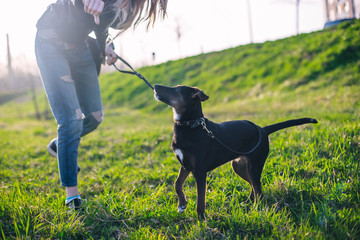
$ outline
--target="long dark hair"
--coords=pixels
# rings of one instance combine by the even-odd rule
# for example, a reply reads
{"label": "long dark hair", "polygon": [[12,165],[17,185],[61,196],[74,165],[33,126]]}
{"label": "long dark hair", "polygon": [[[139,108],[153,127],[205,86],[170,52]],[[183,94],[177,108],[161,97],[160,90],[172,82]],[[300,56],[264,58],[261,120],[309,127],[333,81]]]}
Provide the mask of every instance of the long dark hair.
{"label": "long dark hair", "polygon": [[115,28],[116,29],[120,30],[119,34],[121,33],[133,25],[136,26],[139,22],[147,21],[147,27],[154,24],[159,13],[163,19],[166,15],[167,0],[117,0],[111,7],[114,12],[115,9],[115,17],[113,22],[118,22]]}

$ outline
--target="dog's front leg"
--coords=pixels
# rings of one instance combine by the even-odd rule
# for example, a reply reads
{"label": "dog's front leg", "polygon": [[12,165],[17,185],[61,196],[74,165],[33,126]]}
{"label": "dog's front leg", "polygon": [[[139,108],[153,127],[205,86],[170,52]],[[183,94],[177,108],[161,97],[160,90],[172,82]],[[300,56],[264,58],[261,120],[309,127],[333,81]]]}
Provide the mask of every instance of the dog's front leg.
{"label": "dog's front leg", "polygon": [[175,188],[178,199],[178,212],[180,213],[184,212],[187,206],[187,203],[186,198],[183,191],[183,185],[190,172],[191,171],[186,170],[182,165],[180,168],[179,174],[175,182]]}
{"label": "dog's front leg", "polygon": [[207,177],[206,171],[203,171],[199,172],[195,172],[194,175],[196,181],[197,187],[197,208],[198,218],[201,220],[205,220],[205,207],[206,189],[206,175]]}

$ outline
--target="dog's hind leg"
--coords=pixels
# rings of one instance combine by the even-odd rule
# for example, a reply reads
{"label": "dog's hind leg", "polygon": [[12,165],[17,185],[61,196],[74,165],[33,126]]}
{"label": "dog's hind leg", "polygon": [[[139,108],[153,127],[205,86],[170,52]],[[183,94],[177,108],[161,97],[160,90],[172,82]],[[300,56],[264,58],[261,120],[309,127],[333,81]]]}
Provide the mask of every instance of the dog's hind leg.
{"label": "dog's hind leg", "polygon": [[252,190],[249,196],[250,199],[253,199],[254,193],[254,191],[253,186],[248,173],[248,161],[247,157],[243,156],[237,159],[233,160],[231,164],[233,169],[235,173],[250,184]]}
{"label": "dog's hind leg", "polygon": [[248,174],[252,188],[252,192],[251,197],[254,200],[261,200],[263,196],[262,193],[261,186],[261,182],[260,180],[264,165],[268,155],[269,150],[266,146],[261,153],[256,156],[256,162],[255,159],[249,159],[248,166]]}
{"label": "dog's hind leg", "polygon": [[190,172],[191,171],[186,170],[183,166],[181,166],[178,177],[177,178],[175,182],[175,189],[178,199],[178,212],[180,213],[184,212],[187,206],[187,203],[186,198],[183,191],[183,185]]}
{"label": "dog's hind leg", "polygon": [[237,159],[233,160],[231,164],[233,169],[235,173],[245,180],[250,183],[250,179],[248,175],[247,168],[247,158],[245,157],[240,157]]}
{"label": "dog's hind leg", "polygon": [[255,200],[261,200],[262,198],[261,181],[260,181],[262,169],[263,168],[259,169],[258,167],[254,166],[249,166],[249,170],[250,184],[252,188],[252,193],[251,191],[250,199]]}

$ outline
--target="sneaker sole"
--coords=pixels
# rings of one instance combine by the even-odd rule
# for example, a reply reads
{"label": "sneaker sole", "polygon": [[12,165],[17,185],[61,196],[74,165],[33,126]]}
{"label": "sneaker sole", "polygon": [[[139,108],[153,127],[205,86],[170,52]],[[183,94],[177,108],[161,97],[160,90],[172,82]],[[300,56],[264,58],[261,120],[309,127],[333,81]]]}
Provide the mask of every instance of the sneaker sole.
{"label": "sneaker sole", "polygon": [[50,148],[51,142],[47,147],[48,152],[52,155],[52,156],[57,157],[57,152],[56,152],[53,150],[52,150],[51,146]]}

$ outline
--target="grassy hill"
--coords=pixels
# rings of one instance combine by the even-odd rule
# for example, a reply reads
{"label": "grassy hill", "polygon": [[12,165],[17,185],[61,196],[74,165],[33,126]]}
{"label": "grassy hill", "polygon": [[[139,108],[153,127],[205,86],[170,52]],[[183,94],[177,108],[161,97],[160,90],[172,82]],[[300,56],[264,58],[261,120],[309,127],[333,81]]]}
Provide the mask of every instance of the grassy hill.
{"label": "grassy hill", "polygon": [[[250,97],[263,97],[267,94],[293,94],[301,88],[302,92],[321,90],[333,86],[355,86],[359,84],[360,74],[359,60],[360,56],[360,46],[359,41],[360,25],[356,24],[346,24],[337,29],[316,32],[309,34],[305,34],[277,41],[241,46],[223,51],[200,55],[176,61],[172,61],[155,66],[138,69],[150,82],[169,86],[182,85],[198,86],[210,95],[214,104],[231,102]],[[122,75],[117,73],[102,76],[102,86],[104,102],[113,106],[121,106],[126,105],[132,108],[142,109],[145,107],[156,108],[156,103],[149,101],[148,87],[140,80],[133,76]]]}
{"label": "grassy hill", "polygon": [[[264,200],[259,203],[245,202],[250,192],[249,185],[234,174],[229,164],[224,165],[208,174],[206,222],[198,222],[195,209],[196,197],[195,179],[191,177],[185,182],[184,191],[189,202],[188,208],[184,214],[177,213],[177,201],[173,185],[180,165],[175,158],[170,148],[172,129],[172,111],[162,103],[156,102],[150,89],[139,79],[133,76],[117,73],[101,75],[101,83],[105,115],[104,121],[97,130],[82,139],[79,151],[79,187],[82,195],[87,201],[82,212],[75,214],[64,208],[64,191],[59,182],[57,163],[46,151],[46,145],[56,134],[56,122],[52,119],[35,120],[32,105],[28,97],[18,98],[0,106],[0,238],[9,239],[239,239],[360,239],[360,134],[360,21],[333,29],[306,34],[271,42],[248,45],[138,69],[150,82],[172,86],[179,84],[197,86],[206,92],[211,98],[203,104],[205,115],[216,121],[235,119],[248,119],[262,126],[291,118],[309,116],[319,120],[320,124],[296,127],[278,132],[270,136],[270,155],[265,165],[262,177]],[[38,103],[42,110],[47,104],[44,94],[40,94]]]}

